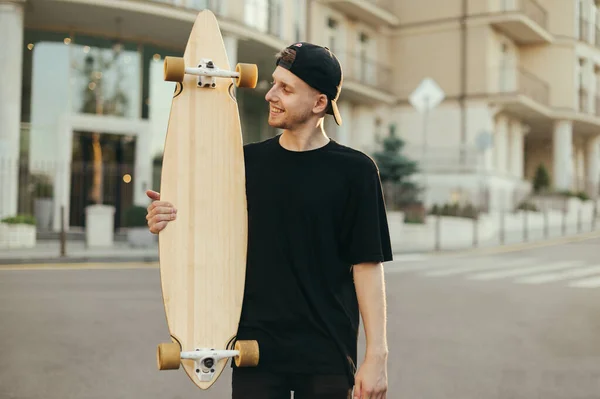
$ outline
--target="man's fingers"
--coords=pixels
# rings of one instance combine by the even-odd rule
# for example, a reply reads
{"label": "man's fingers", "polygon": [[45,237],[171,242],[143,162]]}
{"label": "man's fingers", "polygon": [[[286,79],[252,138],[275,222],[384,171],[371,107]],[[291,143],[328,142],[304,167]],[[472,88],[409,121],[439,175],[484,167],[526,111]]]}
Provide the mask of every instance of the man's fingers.
{"label": "man's fingers", "polygon": [[150,199],[155,200],[160,200],[160,194],[157,192],[152,190],[148,190],[147,189],[146,194]]}
{"label": "man's fingers", "polygon": [[361,393],[362,385],[360,380],[357,380],[354,388],[353,399],[360,399],[361,397]]}
{"label": "man's fingers", "polygon": [[155,216],[158,215],[165,214],[169,215],[178,213],[177,212],[174,208],[167,206],[158,206],[160,207],[155,207],[147,214],[146,218],[149,220]]}
{"label": "man's fingers", "polygon": [[172,204],[164,201],[153,201],[148,208],[149,212],[153,211],[157,208],[169,208],[169,212],[170,211],[175,208],[174,207]]}
{"label": "man's fingers", "polygon": [[161,214],[157,214],[153,216],[149,220],[155,223],[161,222],[164,221],[170,221],[175,219],[176,215],[173,213],[163,213]]}

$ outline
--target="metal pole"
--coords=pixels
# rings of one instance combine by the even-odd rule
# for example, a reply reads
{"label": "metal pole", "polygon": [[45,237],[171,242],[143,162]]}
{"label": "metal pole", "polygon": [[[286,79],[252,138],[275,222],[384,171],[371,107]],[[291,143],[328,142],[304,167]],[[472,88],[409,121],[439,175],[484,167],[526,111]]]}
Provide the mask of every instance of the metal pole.
{"label": "metal pole", "polygon": [[65,223],[64,206],[61,206],[61,210],[60,212],[61,216],[61,220],[60,243],[60,256],[65,258],[66,254],[66,238]]}
{"label": "metal pole", "polygon": [[428,145],[427,140],[428,119],[429,111],[429,99],[427,96],[425,99],[425,108],[423,120],[423,139],[422,158],[422,163],[421,168],[423,176],[422,175],[423,183],[423,206],[427,209],[427,173],[426,168],[427,160],[426,162],[427,146]]}
{"label": "metal pole", "polygon": [[524,224],[523,229],[524,227],[523,236],[524,242],[527,242],[529,237],[528,236],[528,214],[529,212],[526,208],[523,213],[524,217],[523,222]]}

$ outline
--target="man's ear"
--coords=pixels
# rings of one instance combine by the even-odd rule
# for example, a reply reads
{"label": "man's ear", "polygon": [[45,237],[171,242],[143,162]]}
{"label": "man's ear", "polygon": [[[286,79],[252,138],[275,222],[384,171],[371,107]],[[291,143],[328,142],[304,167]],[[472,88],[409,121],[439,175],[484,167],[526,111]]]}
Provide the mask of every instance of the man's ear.
{"label": "man's ear", "polygon": [[328,108],[329,106],[329,102],[327,96],[324,94],[319,94],[316,100],[315,105],[313,110],[316,114],[320,114],[325,112]]}

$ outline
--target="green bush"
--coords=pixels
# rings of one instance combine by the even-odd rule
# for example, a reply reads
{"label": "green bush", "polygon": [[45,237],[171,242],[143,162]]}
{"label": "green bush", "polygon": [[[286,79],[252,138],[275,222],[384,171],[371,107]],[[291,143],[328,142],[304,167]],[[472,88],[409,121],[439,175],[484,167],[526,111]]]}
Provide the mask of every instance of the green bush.
{"label": "green bush", "polygon": [[405,223],[421,224],[425,223],[426,215],[426,208],[421,204],[417,203],[404,207],[403,211],[405,215],[404,220]]}
{"label": "green bush", "polygon": [[583,192],[578,192],[576,195],[580,200],[585,201],[589,200],[590,198],[587,193],[582,191]]}
{"label": "green bush", "polygon": [[19,224],[36,225],[36,220],[34,216],[26,214],[20,214],[15,216],[3,218],[0,222],[8,224]]}
{"label": "green bush", "polygon": [[460,211],[460,216],[468,218],[475,219],[478,217],[478,212],[477,208],[473,205],[469,203],[467,203]]}
{"label": "green bush", "polygon": [[478,217],[479,213],[478,209],[472,203],[467,203],[461,206],[459,203],[447,203],[441,206],[437,204],[433,205],[429,214],[443,216],[461,217],[475,219]]}
{"label": "green bush", "polygon": [[49,198],[53,196],[53,185],[50,177],[44,174],[33,174],[30,176],[30,180],[32,187],[33,193],[36,198]]}
{"label": "green bush", "polygon": [[550,177],[548,172],[544,165],[540,164],[537,169],[534,177],[533,186],[535,193],[539,193],[548,190],[550,186]]}
{"label": "green bush", "polygon": [[147,227],[147,218],[146,220],[147,213],[147,208],[140,206],[133,206],[128,208],[124,211],[123,218],[123,223],[124,227]]}
{"label": "green bush", "polygon": [[523,201],[518,205],[517,210],[529,211],[538,212],[539,210],[537,206],[533,203],[528,201]]}

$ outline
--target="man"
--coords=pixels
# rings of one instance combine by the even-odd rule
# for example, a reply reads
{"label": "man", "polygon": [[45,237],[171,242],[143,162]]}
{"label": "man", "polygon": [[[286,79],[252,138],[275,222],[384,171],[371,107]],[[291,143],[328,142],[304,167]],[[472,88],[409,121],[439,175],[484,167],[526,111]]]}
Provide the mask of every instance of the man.
{"label": "man", "polygon": [[[324,116],[331,114],[339,126],[342,121],[337,105],[343,79],[341,67],[335,56],[326,48],[307,43],[295,43],[278,54],[271,90],[265,95],[270,107],[269,124],[284,131],[271,139],[244,145],[248,215],[248,249],[245,293],[237,338],[258,340],[261,353],[260,364],[255,368],[236,368],[233,364],[232,389],[234,399],[289,399],[292,390],[296,399],[379,399],[387,397],[387,350],[385,294],[382,263],[392,259],[392,255],[384,201],[377,167],[371,158],[359,151],[340,144],[328,137],[323,126]],[[151,232],[158,233],[176,216],[176,205],[161,202],[158,193],[149,190],[148,196],[155,201],[148,207],[148,224]],[[363,318],[366,337],[366,351],[363,363],[356,373],[359,315]]]}

